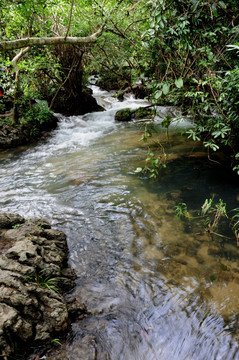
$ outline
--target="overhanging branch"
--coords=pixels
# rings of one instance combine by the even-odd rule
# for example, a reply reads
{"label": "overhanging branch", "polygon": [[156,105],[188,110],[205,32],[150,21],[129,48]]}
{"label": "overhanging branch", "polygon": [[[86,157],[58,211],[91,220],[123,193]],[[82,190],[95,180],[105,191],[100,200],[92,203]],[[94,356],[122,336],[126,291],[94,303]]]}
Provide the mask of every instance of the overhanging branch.
{"label": "overhanging branch", "polygon": [[103,27],[96,32],[86,37],[67,37],[63,36],[59,37],[42,37],[38,38],[33,37],[8,41],[1,41],[0,44],[0,51],[5,51],[25,48],[29,46],[31,47],[34,46],[55,45],[64,44],[76,44],[74,45],[92,43],[96,42],[99,37],[102,33],[103,31]]}

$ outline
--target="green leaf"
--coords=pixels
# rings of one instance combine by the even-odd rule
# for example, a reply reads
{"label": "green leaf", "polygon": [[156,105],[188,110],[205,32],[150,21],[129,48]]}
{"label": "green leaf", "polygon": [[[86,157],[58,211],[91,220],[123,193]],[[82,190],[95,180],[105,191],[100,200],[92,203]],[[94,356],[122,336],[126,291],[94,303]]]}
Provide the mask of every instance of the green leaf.
{"label": "green leaf", "polygon": [[194,0],[192,1],[193,3],[192,7],[191,5],[191,10],[192,12],[196,11],[197,8],[200,3],[201,0]]}
{"label": "green leaf", "polygon": [[163,92],[160,90],[161,91],[156,91],[154,95],[155,99],[157,100],[161,97]]}
{"label": "green leaf", "polygon": [[222,1],[218,1],[218,3],[222,8],[226,9],[227,7],[227,5]]}
{"label": "green leaf", "polygon": [[181,77],[175,80],[175,84],[177,88],[182,88],[183,86],[183,80]]}
{"label": "green leaf", "polygon": [[217,7],[216,8],[215,4],[212,4],[211,10],[212,8],[212,13],[216,18],[218,16]]}
{"label": "green leaf", "polygon": [[162,90],[164,95],[167,95],[168,94],[170,89],[170,85],[166,83],[163,85],[163,86]]}
{"label": "green leaf", "polygon": [[142,172],[142,168],[140,167],[139,167],[133,172],[138,173]]}

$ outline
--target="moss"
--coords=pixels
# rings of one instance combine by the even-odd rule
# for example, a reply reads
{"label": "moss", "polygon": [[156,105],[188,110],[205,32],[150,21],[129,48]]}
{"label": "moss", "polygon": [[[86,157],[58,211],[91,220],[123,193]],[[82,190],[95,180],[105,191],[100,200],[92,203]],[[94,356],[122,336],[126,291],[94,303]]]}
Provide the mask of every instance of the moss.
{"label": "moss", "polygon": [[211,275],[210,276],[210,280],[213,282],[217,280],[217,277],[213,274]]}
{"label": "moss", "polygon": [[115,120],[117,121],[121,121],[126,122],[131,120],[132,118],[132,111],[128,108],[120,110],[115,114]]}
{"label": "moss", "polygon": [[135,111],[134,114],[135,119],[151,119],[153,115],[152,110],[152,109],[141,107]]}
{"label": "moss", "polygon": [[120,101],[123,101],[124,99],[124,92],[122,91],[118,91],[115,97]]}

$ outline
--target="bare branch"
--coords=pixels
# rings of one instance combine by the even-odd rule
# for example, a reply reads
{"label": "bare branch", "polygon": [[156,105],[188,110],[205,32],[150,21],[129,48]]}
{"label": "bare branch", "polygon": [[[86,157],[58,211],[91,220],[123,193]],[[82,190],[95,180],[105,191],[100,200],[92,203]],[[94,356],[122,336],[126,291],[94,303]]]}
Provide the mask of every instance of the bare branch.
{"label": "bare branch", "polygon": [[26,47],[25,49],[21,49],[21,51],[13,58],[12,63],[16,72],[18,72],[20,70],[18,66],[18,63],[23,56],[29,51],[30,47]]}
{"label": "bare branch", "polygon": [[13,114],[13,119],[12,123],[17,123],[18,119],[17,103],[18,95],[18,91],[20,80],[19,75],[20,77],[20,69],[18,65],[18,63],[23,56],[29,51],[30,47],[26,47],[25,49],[21,49],[21,51],[13,58],[12,62],[16,73],[15,78],[15,84],[14,95]]}
{"label": "bare branch", "polygon": [[0,114],[0,118],[4,118],[13,116],[13,111],[11,111],[11,112],[3,114]]}
{"label": "bare branch", "polygon": [[99,30],[92,34],[86,37],[69,37],[65,38],[65,36],[57,37],[42,37],[38,38],[33,37],[15,40],[7,41],[1,41],[0,44],[0,51],[5,51],[10,50],[21,49],[30,46],[30,47],[35,46],[53,45],[66,44],[83,44],[92,43],[96,42],[98,38],[99,38],[103,31],[104,26],[99,29]]}

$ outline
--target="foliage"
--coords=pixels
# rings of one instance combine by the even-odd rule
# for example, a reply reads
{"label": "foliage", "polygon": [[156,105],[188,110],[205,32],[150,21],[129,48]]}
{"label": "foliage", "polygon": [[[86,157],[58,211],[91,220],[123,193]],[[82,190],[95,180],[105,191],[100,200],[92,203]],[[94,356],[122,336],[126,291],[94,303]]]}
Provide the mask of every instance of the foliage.
{"label": "foliage", "polygon": [[163,156],[161,155],[157,156],[152,152],[148,152],[147,154],[146,161],[145,159],[146,165],[145,164],[144,168],[138,167],[135,171],[135,173],[139,173],[141,172],[147,174],[148,174],[149,178],[157,179],[160,175],[160,170],[163,166],[164,169],[166,167],[165,163],[166,159],[166,155],[163,151]]}
{"label": "foliage", "polygon": [[39,123],[40,125],[51,122],[53,119],[53,112],[48,109],[47,104],[46,102],[42,101],[41,101],[32,106],[32,108],[25,113],[24,117],[24,121],[28,123],[36,124]]}
{"label": "foliage", "polygon": [[107,82],[109,77],[123,78],[132,83],[139,80],[150,89],[151,93],[150,99],[154,105],[162,105],[166,103],[181,106],[183,112],[189,114],[193,120],[195,127],[189,134],[194,140],[201,140],[209,153],[220,150],[230,154],[233,169],[239,173],[239,141],[237,136],[239,124],[238,116],[239,96],[238,84],[239,24],[239,18],[234,16],[239,10],[239,3],[235,0],[221,1],[177,0],[154,0],[145,2],[137,2],[132,8],[128,7],[127,15],[122,11],[111,15],[107,30],[91,51],[90,63],[87,69],[96,71],[103,75],[107,72]]}
{"label": "foliage", "polygon": [[60,277],[53,277],[50,275],[46,276],[45,274],[45,270],[41,270],[39,273],[35,273],[31,275],[26,277],[26,279],[40,287],[46,288],[52,291],[59,293],[60,290],[59,289],[58,284],[59,280],[64,279]]}
{"label": "foliage", "polygon": [[61,345],[61,343],[60,339],[56,338],[55,338],[51,340],[51,344]]}
{"label": "foliage", "polygon": [[[155,148],[156,152],[156,153],[151,150],[151,145],[148,146],[148,150],[147,155],[145,161],[145,166],[143,167],[138,167],[135,171],[135,173],[142,173],[155,180],[160,178],[160,171],[164,168],[166,168],[167,156],[167,155],[163,146],[161,142],[152,140],[153,147]],[[155,127],[153,123],[146,123],[145,127],[144,128],[144,132],[141,137],[140,140],[147,144],[149,138],[152,138],[153,134],[158,132],[156,127]]]}
{"label": "foliage", "polygon": [[181,218],[190,218],[190,215],[187,208],[187,204],[185,203],[179,203],[175,208],[175,212],[178,217]]}
{"label": "foliage", "polygon": [[237,240],[237,244],[239,247],[239,208],[238,208],[231,210],[235,213],[231,218],[231,225],[234,233]]}
{"label": "foliage", "polygon": [[166,102],[175,105],[181,105],[183,111],[189,112],[196,124],[196,128],[189,133],[194,140],[202,140],[209,151],[216,151],[220,149],[230,149],[234,170],[239,172],[238,157],[239,146],[237,133],[239,125],[238,114],[239,95],[238,86],[238,63],[237,58],[238,46],[236,42],[239,37],[239,21],[234,16],[235,11],[239,11],[239,5],[237,1],[220,2],[183,0],[176,1],[160,0],[146,2],[150,17],[147,29],[141,35],[143,45],[148,54],[141,59],[145,77],[149,76],[148,86],[152,92],[152,100],[154,104],[162,104]]}
{"label": "foliage", "polygon": [[[215,234],[224,237],[224,236],[215,232],[218,228],[220,222],[222,218],[226,218],[230,221],[231,229],[235,235],[237,242],[238,247],[239,245],[239,208],[234,209],[228,212],[226,208],[227,206],[225,202],[221,199],[217,202],[215,202],[214,195],[210,198],[205,200],[201,207],[201,209],[197,216],[193,216],[193,215],[189,213],[186,203],[179,203],[175,208],[175,212],[178,217],[182,219],[185,218],[191,220],[200,219],[204,219],[204,227],[206,231],[210,234]],[[229,216],[229,213],[235,213],[231,216]]]}
{"label": "foliage", "polygon": [[132,118],[132,112],[129,108],[125,108],[127,109],[118,110],[115,115],[115,120],[117,121],[121,121],[126,122],[131,120]]}

